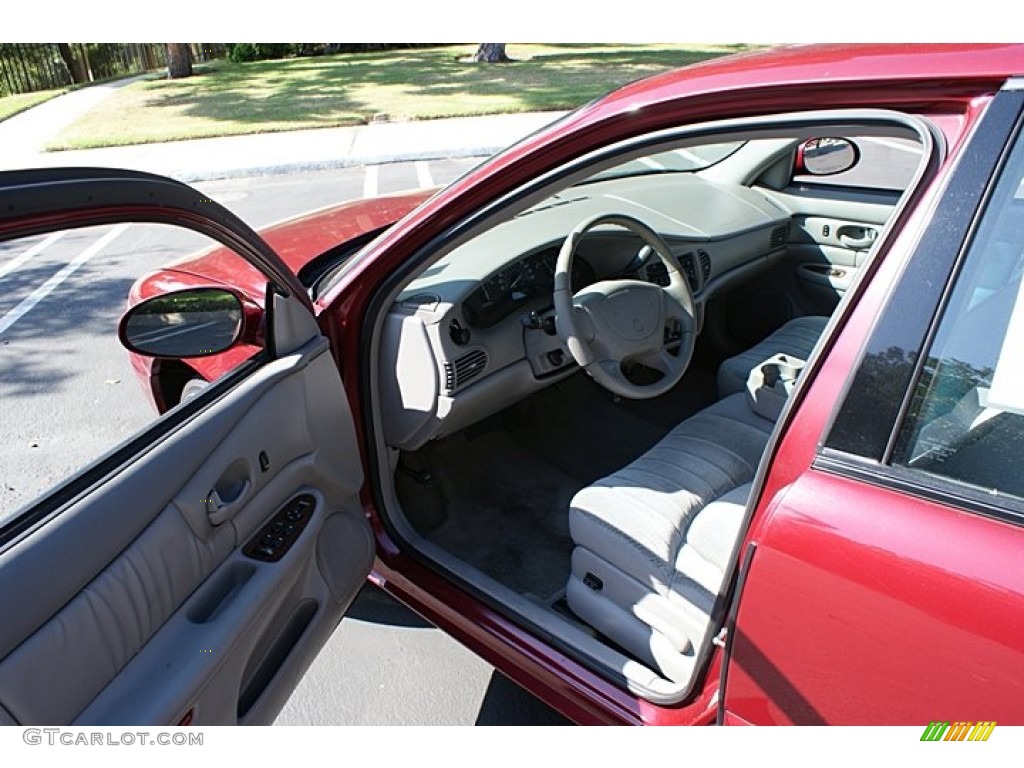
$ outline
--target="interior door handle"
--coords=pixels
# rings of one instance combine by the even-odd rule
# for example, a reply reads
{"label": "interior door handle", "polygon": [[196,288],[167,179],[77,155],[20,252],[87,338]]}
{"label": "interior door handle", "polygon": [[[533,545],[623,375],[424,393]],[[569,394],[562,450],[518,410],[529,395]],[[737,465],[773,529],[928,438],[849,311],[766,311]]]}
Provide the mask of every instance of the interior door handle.
{"label": "interior door handle", "polygon": [[874,243],[877,237],[877,230],[871,227],[849,226],[839,227],[837,234],[840,243],[844,246],[856,250],[865,250],[871,247]]}
{"label": "interior door handle", "polygon": [[251,482],[247,477],[242,483],[233,485],[226,489],[215,488],[210,490],[205,501],[206,512],[211,525],[219,526],[232,517],[241,506],[246,497],[251,486]]}

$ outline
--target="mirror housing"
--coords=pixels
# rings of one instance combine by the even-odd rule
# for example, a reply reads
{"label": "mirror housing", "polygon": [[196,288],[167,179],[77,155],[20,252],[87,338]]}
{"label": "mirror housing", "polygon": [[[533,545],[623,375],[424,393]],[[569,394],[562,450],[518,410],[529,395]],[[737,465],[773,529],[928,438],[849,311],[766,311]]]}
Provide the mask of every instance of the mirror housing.
{"label": "mirror housing", "polygon": [[221,353],[255,333],[247,332],[253,325],[253,313],[239,293],[220,287],[197,287],[154,296],[130,308],[121,319],[118,332],[121,344],[131,352],[149,357],[177,359],[205,357]]}
{"label": "mirror housing", "polygon": [[859,163],[861,154],[858,145],[849,139],[836,137],[821,137],[807,140],[798,147],[795,172],[816,176],[832,176],[849,170]]}

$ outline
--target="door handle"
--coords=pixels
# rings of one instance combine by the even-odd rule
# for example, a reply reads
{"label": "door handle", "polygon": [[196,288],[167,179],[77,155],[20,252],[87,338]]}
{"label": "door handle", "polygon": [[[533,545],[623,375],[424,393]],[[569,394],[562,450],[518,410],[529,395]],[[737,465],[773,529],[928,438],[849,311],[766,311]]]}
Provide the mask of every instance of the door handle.
{"label": "door handle", "polygon": [[871,227],[851,226],[844,226],[839,228],[837,234],[839,242],[845,247],[856,250],[865,250],[871,247],[874,243],[877,237],[877,230]]}
{"label": "door handle", "polygon": [[251,481],[247,478],[240,484],[236,484],[226,489],[219,490],[215,488],[210,490],[205,501],[205,510],[212,526],[219,526],[232,517],[241,506],[251,486]]}

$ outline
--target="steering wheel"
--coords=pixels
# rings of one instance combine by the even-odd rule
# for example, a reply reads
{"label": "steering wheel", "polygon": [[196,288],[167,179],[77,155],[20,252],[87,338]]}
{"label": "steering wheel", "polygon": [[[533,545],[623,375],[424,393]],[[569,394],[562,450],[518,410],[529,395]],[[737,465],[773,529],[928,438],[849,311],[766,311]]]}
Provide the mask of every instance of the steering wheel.
{"label": "steering wheel", "polygon": [[[556,330],[575,360],[600,384],[615,394],[632,399],[647,399],[666,393],[681,380],[688,366],[696,340],[694,304],[689,285],[665,241],[647,225],[632,217],[619,214],[604,214],[582,221],[566,238],[559,253],[554,278],[554,302]],[[573,294],[571,277],[574,256],[579,242],[590,231],[603,225],[615,225],[626,229],[640,237],[665,266],[670,282],[664,287],[637,279],[621,279],[600,281]],[[628,378],[622,368],[633,363],[640,363],[661,373],[662,377],[650,384],[635,383]]]}

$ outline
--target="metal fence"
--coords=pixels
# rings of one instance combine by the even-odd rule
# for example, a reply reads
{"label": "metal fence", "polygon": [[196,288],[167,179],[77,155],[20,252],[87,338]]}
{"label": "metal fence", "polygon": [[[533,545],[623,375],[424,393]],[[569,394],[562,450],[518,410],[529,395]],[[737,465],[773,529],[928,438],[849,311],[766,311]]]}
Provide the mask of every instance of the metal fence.
{"label": "metal fence", "polygon": [[[72,63],[67,62],[57,43],[24,44],[0,43],[0,96],[43,90],[71,85],[75,80],[69,67],[74,65],[80,69],[79,81],[88,82],[142,73],[167,66],[164,43],[70,43],[64,53],[71,55]],[[200,62],[222,57],[227,54],[227,46],[221,43],[191,43],[193,61]]]}

